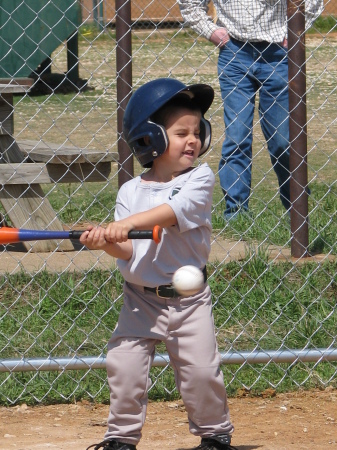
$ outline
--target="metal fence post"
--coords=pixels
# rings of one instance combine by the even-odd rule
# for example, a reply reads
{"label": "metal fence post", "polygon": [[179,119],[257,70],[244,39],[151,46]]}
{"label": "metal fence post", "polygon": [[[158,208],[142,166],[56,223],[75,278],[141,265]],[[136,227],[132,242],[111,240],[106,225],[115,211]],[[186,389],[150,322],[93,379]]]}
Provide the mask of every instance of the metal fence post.
{"label": "metal fence post", "polygon": [[290,113],[289,124],[290,148],[290,167],[291,177],[290,181],[291,217],[291,232],[292,236],[291,245],[291,255],[296,258],[308,256],[308,195],[307,152],[306,81],[305,38],[305,6],[303,0],[288,0],[288,49],[289,101],[289,109]]}
{"label": "metal fence post", "polygon": [[130,149],[122,136],[122,131],[123,115],[131,93],[132,87],[132,54],[131,31],[131,0],[116,0],[116,43],[117,41],[116,54],[117,86],[117,124],[118,142],[119,164],[118,182],[119,187],[134,176],[133,160]]}

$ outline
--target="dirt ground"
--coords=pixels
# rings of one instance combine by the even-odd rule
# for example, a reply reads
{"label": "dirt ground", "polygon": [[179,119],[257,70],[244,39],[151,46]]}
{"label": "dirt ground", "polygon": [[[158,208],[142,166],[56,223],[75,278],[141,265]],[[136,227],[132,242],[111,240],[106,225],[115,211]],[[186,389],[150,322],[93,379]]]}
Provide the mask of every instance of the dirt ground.
{"label": "dirt ground", "polygon": [[[324,450],[337,448],[337,390],[330,388],[323,391],[319,390],[276,395],[273,391],[269,390],[259,397],[244,396],[229,399],[229,403],[232,420],[235,426],[235,431],[232,442],[239,450]],[[105,434],[108,405],[81,403],[66,405],[54,405],[29,407],[25,405],[0,409],[0,450],[32,450],[45,449],[68,450],[84,450],[90,445],[100,442]],[[150,403],[142,439],[136,449],[141,450],[189,450],[199,444],[199,438],[193,436],[189,433],[186,413],[182,401],[175,402]]]}

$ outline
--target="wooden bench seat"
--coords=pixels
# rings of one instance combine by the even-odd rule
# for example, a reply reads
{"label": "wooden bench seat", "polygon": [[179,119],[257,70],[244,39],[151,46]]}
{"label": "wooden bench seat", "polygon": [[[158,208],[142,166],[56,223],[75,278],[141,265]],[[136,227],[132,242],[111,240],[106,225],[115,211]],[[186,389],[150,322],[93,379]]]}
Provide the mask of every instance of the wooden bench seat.
{"label": "wooden bench seat", "polygon": [[71,146],[67,146],[46,142],[26,140],[18,141],[17,143],[24,156],[29,158],[29,161],[33,162],[32,167],[29,167],[29,163],[25,163],[20,167],[16,167],[17,173],[7,183],[15,182],[21,178],[22,185],[22,174],[26,173],[28,177],[27,182],[31,184],[36,176],[36,183],[65,183],[88,182],[95,182],[106,181],[111,171],[111,163],[118,163],[118,153],[108,152],[104,152],[96,150],[83,149]]}
{"label": "wooden bench seat", "polygon": [[22,152],[35,162],[40,162],[56,164],[66,164],[68,165],[74,163],[90,163],[94,164],[98,162],[118,162],[118,153],[106,152],[95,150],[84,149],[72,146],[47,142],[28,140],[16,140]]}

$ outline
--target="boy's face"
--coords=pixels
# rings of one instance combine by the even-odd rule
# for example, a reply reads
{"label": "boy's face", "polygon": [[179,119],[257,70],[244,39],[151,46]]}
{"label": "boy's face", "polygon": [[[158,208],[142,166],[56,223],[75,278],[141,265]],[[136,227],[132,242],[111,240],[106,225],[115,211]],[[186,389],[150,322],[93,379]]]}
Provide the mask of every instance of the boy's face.
{"label": "boy's face", "polygon": [[169,140],[169,144],[167,149],[160,157],[161,161],[171,166],[174,171],[182,171],[191,167],[199,155],[201,149],[200,130],[201,113],[187,109],[181,109],[176,111],[167,119],[166,128],[167,135]]}

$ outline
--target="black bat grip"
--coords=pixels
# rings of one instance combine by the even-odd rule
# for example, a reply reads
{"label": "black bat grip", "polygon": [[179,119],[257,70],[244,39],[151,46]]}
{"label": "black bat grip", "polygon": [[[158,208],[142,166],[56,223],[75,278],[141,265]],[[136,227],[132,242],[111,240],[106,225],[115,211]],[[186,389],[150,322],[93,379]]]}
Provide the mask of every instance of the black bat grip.
{"label": "black bat grip", "polygon": [[162,229],[159,225],[155,225],[152,230],[133,230],[129,231],[128,238],[131,239],[153,239],[156,244],[158,244],[161,240]]}
{"label": "black bat grip", "polygon": [[69,233],[69,239],[80,239],[81,236],[85,230],[71,230]]}
{"label": "black bat grip", "polygon": [[[158,225],[153,228],[153,230],[131,230],[128,234],[128,238],[131,239],[152,239],[157,243],[159,243],[161,239],[161,235],[162,231],[161,229]],[[72,230],[70,231],[69,232],[69,239],[80,239],[80,238],[84,231],[78,230]]]}
{"label": "black bat grip", "polygon": [[128,234],[128,238],[131,239],[151,239],[153,238],[153,234],[152,230],[131,230]]}
{"label": "black bat grip", "polygon": [[152,229],[154,230],[131,230],[128,234],[128,238],[133,239],[153,239],[156,244],[157,242],[157,244],[161,241],[162,231],[161,227],[157,225]]}

